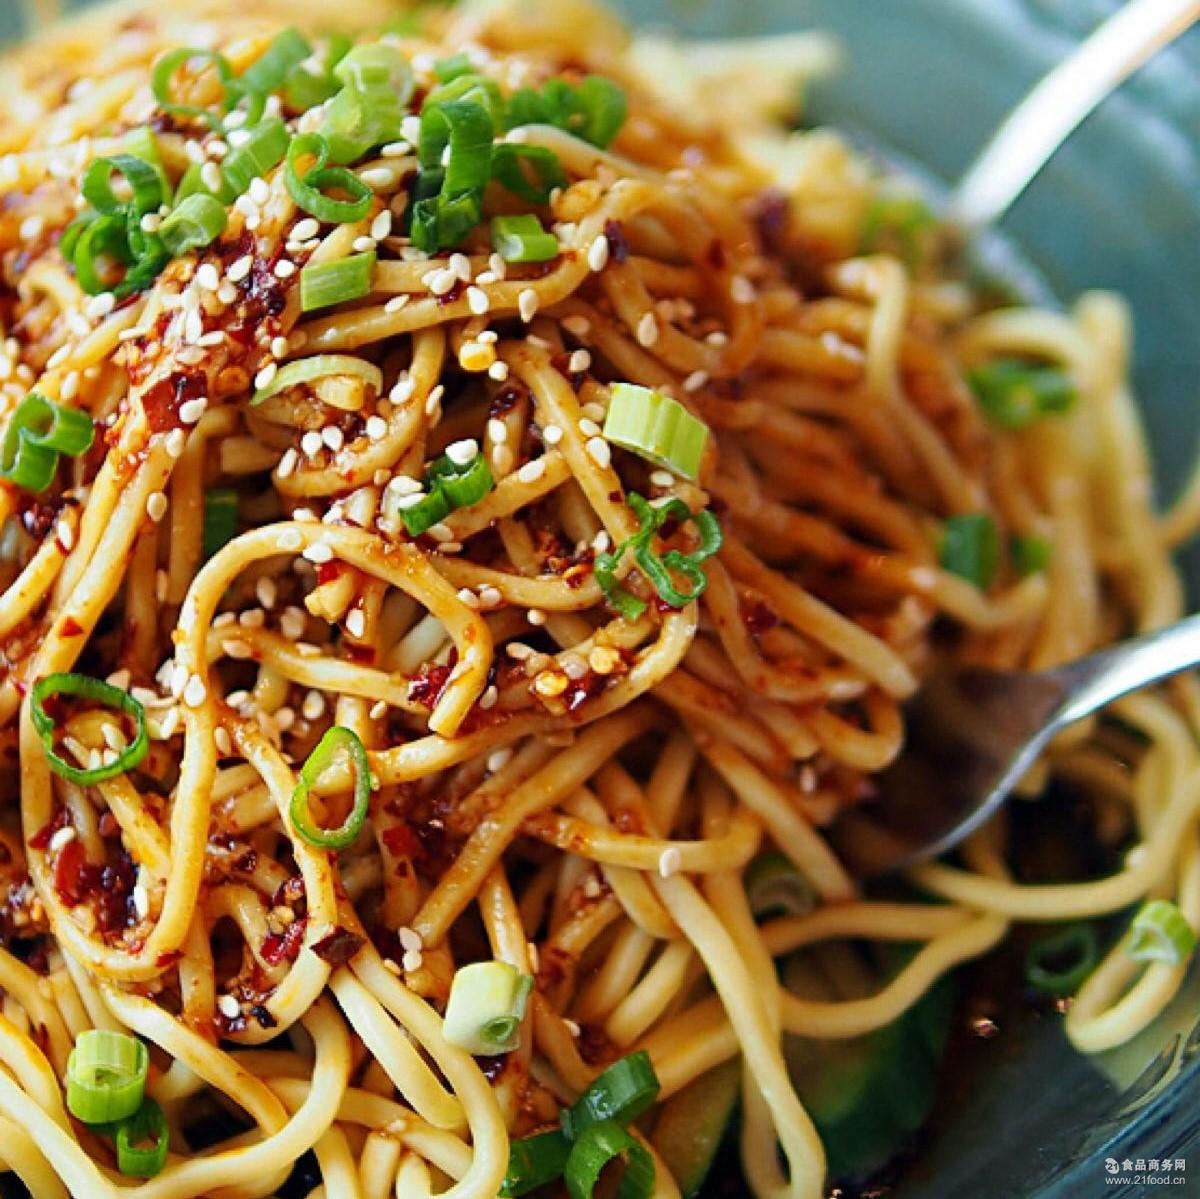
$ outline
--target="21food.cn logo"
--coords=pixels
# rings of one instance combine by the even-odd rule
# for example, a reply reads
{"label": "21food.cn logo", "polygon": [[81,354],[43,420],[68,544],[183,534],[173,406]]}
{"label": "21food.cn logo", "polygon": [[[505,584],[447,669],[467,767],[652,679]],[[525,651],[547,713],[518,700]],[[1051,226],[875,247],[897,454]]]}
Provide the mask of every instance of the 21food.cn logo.
{"label": "21food.cn logo", "polygon": [[1186,1177],[1186,1162],[1184,1158],[1118,1159],[1109,1157],[1104,1160],[1105,1182],[1112,1185],[1129,1185],[1142,1187],[1157,1186],[1184,1185]]}

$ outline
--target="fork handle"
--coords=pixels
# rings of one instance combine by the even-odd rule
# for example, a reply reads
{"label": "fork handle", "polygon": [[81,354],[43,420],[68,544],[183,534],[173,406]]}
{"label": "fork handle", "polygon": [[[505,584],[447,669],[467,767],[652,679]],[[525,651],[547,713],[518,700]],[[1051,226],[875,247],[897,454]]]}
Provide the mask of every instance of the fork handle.
{"label": "fork handle", "polygon": [[1200,614],[1195,614],[1176,623],[1121,643],[1046,673],[1044,677],[1061,682],[1066,692],[1066,698],[1054,716],[1053,724],[1056,729],[1078,721],[1124,695],[1194,667],[1200,666]]}

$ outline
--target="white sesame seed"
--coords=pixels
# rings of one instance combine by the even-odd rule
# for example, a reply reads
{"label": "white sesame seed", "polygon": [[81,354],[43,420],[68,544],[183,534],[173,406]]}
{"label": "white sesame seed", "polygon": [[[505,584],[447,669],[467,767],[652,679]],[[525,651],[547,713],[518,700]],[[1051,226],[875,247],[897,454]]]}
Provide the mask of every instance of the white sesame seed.
{"label": "white sesame seed", "polygon": [[380,155],[385,158],[399,158],[405,156],[412,152],[412,146],[406,141],[398,141],[386,144],[380,149]]}
{"label": "white sesame seed", "polygon": [[[162,217],[156,212],[144,214],[141,218],[139,224],[142,231],[152,234],[157,233],[162,223]],[[24,230],[24,226],[22,226],[22,234]]]}
{"label": "white sesame seed", "polygon": [[295,263],[289,259],[285,258],[280,258],[276,263],[273,269],[273,273],[275,277],[282,280],[287,279],[295,275],[297,268]]}
{"label": "white sesame seed", "polygon": [[536,292],[531,288],[525,288],[518,295],[518,309],[522,320],[527,323],[531,322],[538,311],[539,303],[539,298]]}
{"label": "white sesame seed", "polygon": [[76,829],[69,824],[56,830],[50,838],[47,847],[51,852],[59,852],[76,837]]}
{"label": "white sesame seed", "polygon": [[254,260],[252,254],[247,254],[236,260],[231,264],[226,273],[228,279],[235,283],[245,279],[251,272]]}
{"label": "white sesame seed", "polygon": [[365,615],[362,609],[357,607],[350,610],[345,619],[345,627],[352,637],[361,639],[364,635],[366,627]]}
{"label": "white sesame seed", "polygon": [[466,298],[469,310],[476,315],[484,315],[490,310],[490,301],[486,293],[480,288],[476,286],[469,286],[466,292]]}
{"label": "white sesame seed", "polygon": [[318,564],[328,563],[333,557],[333,551],[327,544],[318,541],[310,545],[303,551],[302,556],[309,561]]}
{"label": "white sesame seed", "polygon": [[254,381],[255,389],[260,390],[267,387],[273,380],[278,370],[278,364],[272,361],[268,363],[257,372]]}
{"label": "white sesame seed", "polygon": [[257,205],[262,206],[266,204],[270,198],[270,188],[265,179],[256,176],[251,182],[248,189],[248,195]]}
{"label": "white sesame seed", "polygon": [[488,269],[494,275],[497,280],[502,280],[506,277],[507,267],[507,263],[499,253],[494,252],[489,256],[488,263]]}
{"label": "white sesame seed", "polygon": [[489,773],[496,773],[505,767],[513,756],[513,749],[506,747],[494,751],[489,755],[486,761],[486,767]]}
{"label": "white sesame seed", "polygon": [[461,603],[470,608],[477,609],[480,607],[479,597],[474,591],[467,587],[458,590],[457,597]]}
{"label": "white sesame seed", "polygon": [[55,523],[55,534],[57,540],[65,551],[69,552],[73,547],[75,540],[74,530],[67,521],[60,519]]}
{"label": "white sesame seed", "polygon": [[155,491],[147,498],[146,505],[147,514],[152,521],[156,523],[162,520],[166,514],[168,506],[167,496],[162,491]]}
{"label": "white sesame seed", "polygon": [[407,972],[414,972],[422,968],[423,960],[423,955],[418,951],[408,951],[403,954],[402,961],[402,968]]}
{"label": "white sesame seed", "polygon": [[384,311],[389,314],[394,313],[399,311],[408,303],[410,298],[408,294],[402,294],[393,297],[386,302],[384,306]]}
{"label": "white sesame seed", "polygon": [[600,427],[590,418],[584,417],[579,421],[578,426],[581,433],[586,437],[594,437],[600,435]]}
{"label": "white sesame seed", "polygon": [[386,716],[388,706],[385,700],[378,700],[372,707],[369,712],[372,719],[381,719]]}
{"label": "white sesame seed", "polygon": [[273,356],[277,358],[283,358],[289,353],[290,345],[289,338],[282,336],[277,336],[270,342],[270,350]]}
{"label": "white sesame seed", "polygon": [[428,282],[427,286],[431,293],[438,296],[446,295],[460,282],[457,275],[451,270],[446,267],[432,272],[427,276]]}
{"label": "white sesame seed", "polygon": [[217,293],[218,298],[224,305],[232,305],[238,298],[238,291],[233,283],[227,279],[222,281]]}
{"label": "white sesame seed", "polygon": [[477,703],[481,710],[490,710],[498,701],[499,694],[496,686],[492,683],[485,691]]}
{"label": "white sesame seed", "polygon": [[323,441],[320,432],[316,430],[308,430],[301,436],[300,449],[307,457],[312,457],[319,453],[323,447]]}
{"label": "white sesame seed", "polygon": [[304,631],[306,620],[304,610],[296,606],[289,606],[284,612],[280,621],[280,629],[284,636],[294,641],[301,637]]}
{"label": "white sesame seed", "polygon": [[757,294],[753,284],[744,276],[739,274],[732,278],[730,284],[730,295],[734,302],[740,305],[747,305],[755,302]]}
{"label": "white sesame seed", "polygon": [[389,209],[383,209],[375,216],[370,227],[370,237],[377,242],[383,240],[389,236],[392,230],[393,216]]}
{"label": "white sesame seed", "polygon": [[542,438],[546,445],[553,446],[561,442],[563,435],[563,430],[558,426],[554,424],[549,424],[544,427],[542,431]]}
{"label": "white sesame seed", "polygon": [[223,756],[230,756],[233,751],[232,740],[228,731],[222,726],[218,726],[214,732],[214,743],[219,753]]}
{"label": "white sesame seed", "polygon": [[447,268],[454,272],[459,280],[470,283],[471,277],[471,266],[469,258],[460,252],[456,252],[450,256]]}
{"label": "white sesame seed", "polygon": [[363,169],[359,174],[359,178],[374,190],[383,190],[393,185],[395,178],[392,169],[381,167]]}
{"label": "white sesame seed", "polygon": [[304,242],[318,236],[320,232],[320,224],[314,217],[307,217],[298,221],[291,230],[291,238],[299,242]]}
{"label": "white sesame seed", "polygon": [[601,272],[609,262],[609,243],[606,235],[601,234],[592,242],[587,255],[588,266],[594,272]]}
{"label": "white sesame seed", "polygon": [[149,916],[150,910],[149,894],[145,886],[135,885],[131,896],[136,916],[140,920],[144,920]]}
{"label": "white sesame seed", "polygon": [[373,252],[376,248],[376,241],[371,236],[361,235],[353,239],[352,248],[355,252],[362,253]]}
{"label": "white sesame seed", "polygon": [[377,442],[385,438],[388,432],[388,423],[381,416],[374,414],[368,418],[365,424],[365,431],[369,440]]}
{"label": "white sesame seed", "polygon": [[439,543],[450,542],[453,538],[453,534],[449,527],[443,522],[439,522],[429,527],[426,531],[428,536]]}
{"label": "white sesame seed", "polygon": [[217,1005],[221,1014],[230,1020],[237,1019],[241,1013],[240,1005],[238,1001],[234,996],[227,994],[222,994],[217,1001]]}
{"label": "white sesame seed", "polygon": [[502,593],[495,587],[489,584],[486,584],[479,589],[479,599],[481,608],[490,610],[499,606],[503,601]]}
{"label": "white sesame seed", "polygon": [[605,468],[611,465],[611,449],[608,442],[599,436],[593,436],[586,442],[586,449],[589,455],[600,467]]}
{"label": "white sesame seed", "polygon": [[445,387],[441,384],[437,384],[429,393],[426,399],[425,406],[425,414],[432,417],[437,410],[445,393]]}
{"label": "white sesame seed", "polygon": [[180,420],[187,425],[196,424],[204,414],[207,407],[207,399],[203,397],[196,397],[183,403],[179,409]]}
{"label": "white sesame seed", "polygon": [[586,349],[578,349],[572,353],[568,361],[568,371],[573,374],[586,372],[589,368],[591,364],[591,355]]}
{"label": "white sesame seed", "polygon": [[707,384],[709,376],[704,370],[696,370],[689,374],[684,381],[683,388],[685,392],[692,393],[701,389]]}
{"label": "white sesame seed", "polygon": [[526,617],[529,624],[538,627],[545,625],[547,619],[547,615],[543,610],[532,608],[527,611]]}
{"label": "white sesame seed", "polygon": [[192,674],[185,687],[182,698],[184,703],[189,707],[194,708],[201,706],[205,701],[207,694],[206,686],[198,674]]}
{"label": "white sesame seed", "polygon": [[478,443],[473,439],[464,439],[447,445],[445,453],[456,466],[465,466],[476,458],[479,452]]}
{"label": "white sesame seed", "polygon": [[652,312],[647,311],[639,321],[636,332],[638,343],[644,347],[652,346],[657,341],[659,332],[656,318]]}
{"label": "white sesame seed", "polygon": [[489,378],[502,383],[509,377],[510,369],[508,364],[500,359],[490,365],[487,372]]}
{"label": "white sesame seed", "polygon": [[681,855],[678,848],[672,846],[662,852],[659,858],[658,867],[660,876],[665,879],[678,872],[681,866]]}
{"label": "white sesame seed", "polygon": [[336,426],[325,426],[321,431],[321,437],[323,442],[331,451],[336,452],[341,449],[344,444],[344,435],[341,429]]}
{"label": "white sesame seed", "polygon": [[218,192],[223,189],[224,182],[222,174],[218,166],[214,162],[208,161],[201,167],[200,178],[202,183],[209,191]]}
{"label": "white sesame seed", "polygon": [[541,458],[537,458],[523,464],[517,472],[518,479],[523,483],[533,483],[540,479],[545,473],[545,461]]}

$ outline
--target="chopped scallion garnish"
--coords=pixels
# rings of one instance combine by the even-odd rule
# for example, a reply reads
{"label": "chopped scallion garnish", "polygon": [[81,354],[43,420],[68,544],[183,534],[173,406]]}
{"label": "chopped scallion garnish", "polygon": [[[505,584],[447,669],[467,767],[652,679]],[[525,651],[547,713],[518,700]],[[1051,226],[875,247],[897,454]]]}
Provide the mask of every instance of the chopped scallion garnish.
{"label": "chopped scallion garnish", "polygon": [[507,1199],[516,1199],[552,1182],[563,1174],[571,1149],[571,1143],[560,1129],[510,1141],[508,1168],[499,1194]]}
{"label": "chopped scallion garnish", "polygon": [[166,1164],[169,1147],[169,1130],[164,1112],[157,1102],[146,1097],[137,1111],[116,1125],[114,1138],[117,1152],[118,1168],[124,1176],[136,1178],[151,1178],[159,1175]]}
{"label": "chopped scallion garnish", "polygon": [[[150,746],[143,705],[127,692],[99,679],[76,673],[54,673],[39,679],[32,688],[30,714],[33,725],[42,740],[49,765],[60,776],[81,786],[93,785],[131,770],[145,758]],[[45,709],[46,700],[59,695],[67,695],[93,701],[121,711],[133,718],[136,728],[135,739],[105,764],[85,769],[73,765],[60,756],[55,749],[56,720]]]}
{"label": "chopped scallion garnish", "polygon": [[1068,372],[1056,367],[1038,366],[1019,359],[998,359],[968,370],[967,378],[982,410],[991,422],[1001,427],[1014,430],[1025,428],[1042,416],[1068,411],[1076,399],[1076,390]]}
{"label": "chopped scallion garnish", "polygon": [[[151,78],[151,88],[159,107],[175,116],[199,118],[216,130],[222,130],[222,113],[232,106],[238,95],[232,68],[227,59],[219,52],[197,47],[182,47],[169,52],[161,57],[154,66]],[[221,93],[220,106],[217,111],[176,101],[174,90],[175,77],[181,69],[194,63],[208,63],[215,70]]]}
{"label": "chopped scallion garnish", "polygon": [[443,1031],[447,1040],[474,1055],[488,1056],[511,1052],[519,1046],[521,1021],[535,980],[508,963],[496,961],[470,963],[455,971],[445,1012]]}
{"label": "chopped scallion garnish", "polygon": [[301,309],[306,312],[358,299],[370,294],[377,256],[373,250],[337,260],[308,265],[301,272]]}
{"label": "chopped scallion garnish", "polygon": [[265,95],[275,92],[281,87],[292,69],[311,55],[312,49],[306,38],[297,29],[289,28],[278,34],[259,58],[242,73],[239,83],[244,90]]}
{"label": "chopped scallion garnish", "polygon": [[1145,903],[1133,919],[1126,944],[1128,956],[1137,961],[1147,962],[1160,961],[1174,966],[1184,962],[1194,951],[1197,940],[1195,931],[1176,904],[1166,899],[1155,899]]}
{"label": "chopped scallion garnish", "polygon": [[946,521],[940,550],[940,563],[946,570],[967,580],[981,590],[986,590],[995,578],[1000,560],[1000,543],[995,521],[988,515],[983,513],[957,514]]}
{"label": "chopped scallion garnish", "polygon": [[49,487],[55,476],[61,455],[78,456],[90,448],[94,439],[94,425],[88,413],[61,405],[34,392],[26,396],[11,417],[0,452],[0,477],[25,490],[37,493]]}
{"label": "chopped scallion garnish", "polygon": [[619,1123],[608,1120],[590,1126],[574,1140],[563,1174],[571,1199],[592,1199],[601,1174],[609,1164],[621,1156],[625,1161],[625,1169],[616,1193],[617,1199],[650,1199],[655,1187],[656,1173],[654,1161],[647,1149]]}
{"label": "chopped scallion garnish", "polygon": [[776,850],[758,855],[747,867],[744,878],[746,896],[754,915],[759,918],[783,915],[800,915],[811,911],[816,906],[816,892],[810,883],[799,872],[789,858]]}
{"label": "chopped scallion garnish", "polygon": [[67,1105],[72,1115],[88,1124],[101,1124],[125,1119],[133,1115],[142,1104],[149,1065],[149,1054],[145,1044],[136,1037],[114,1030],[88,1029],[79,1034],[68,1058],[67,1071]]}
{"label": "chopped scallion garnish", "polygon": [[660,392],[626,382],[616,382],[610,389],[611,399],[604,427],[604,435],[607,440],[655,464],[692,481],[697,479],[709,436],[708,426],[692,415],[684,405]]}
{"label": "chopped scallion garnish", "polygon": [[506,262],[521,263],[550,261],[559,255],[560,248],[556,237],[544,229],[536,216],[529,214],[493,217],[491,224],[491,238],[493,247]]}
{"label": "chopped scallion garnish", "polygon": [[216,198],[203,192],[198,192],[188,196],[163,220],[158,232],[164,246],[172,256],[178,256],[195,249],[205,248],[219,238],[226,228],[228,216],[225,206]]}
{"label": "chopped scallion garnish", "polygon": [[563,1132],[575,1142],[585,1130],[604,1121],[614,1121],[621,1125],[629,1124],[651,1107],[658,1096],[660,1085],[648,1053],[642,1049],[615,1062],[599,1075],[572,1107],[563,1111],[560,1116]]}
{"label": "chopped scallion garnish", "polygon": [[232,540],[237,534],[239,518],[239,505],[238,494],[235,490],[227,488],[217,488],[208,491],[205,496],[202,548],[203,556],[206,560],[211,557]]}
{"label": "chopped scallion garnish", "polygon": [[1099,948],[1096,930],[1091,924],[1081,923],[1071,925],[1039,939],[1031,945],[1025,960],[1025,977],[1028,984],[1037,991],[1058,998],[1073,995],[1094,968],[1099,956]]}
{"label": "chopped scallion garnish", "polygon": [[[288,149],[285,176],[287,189],[297,205],[324,223],[347,223],[361,220],[369,212],[373,194],[371,188],[352,172],[342,167],[328,167],[330,151],[326,138],[318,133],[306,133],[295,138]],[[308,158],[313,158],[313,163],[300,174],[299,163]],[[339,191],[350,198],[340,199],[326,194],[327,190]]]}
{"label": "chopped scallion garnish", "polygon": [[1051,556],[1051,544],[1046,538],[1036,535],[1015,535],[1011,541],[1011,555],[1014,568],[1021,577],[1045,571],[1049,565]]}
{"label": "chopped scallion garnish", "polygon": [[[366,820],[371,792],[371,780],[367,754],[362,742],[353,731],[343,726],[336,725],[327,730],[303,764],[289,806],[290,821],[300,838],[315,848],[340,850],[349,847],[360,833]],[[320,827],[313,821],[309,807],[309,794],[321,776],[335,761],[340,752],[348,756],[354,779],[353,804],[343,823],[332,829]]]}
{"label": "chopped scallion garnish", "polygon": [[265,178],[284,158],[289,146],[290,136],[282,120],[275,116],[263,120],[248,132],[246,140],[228,155],[222,164],[222,175],[233,198],[244,194],[256,178]]}

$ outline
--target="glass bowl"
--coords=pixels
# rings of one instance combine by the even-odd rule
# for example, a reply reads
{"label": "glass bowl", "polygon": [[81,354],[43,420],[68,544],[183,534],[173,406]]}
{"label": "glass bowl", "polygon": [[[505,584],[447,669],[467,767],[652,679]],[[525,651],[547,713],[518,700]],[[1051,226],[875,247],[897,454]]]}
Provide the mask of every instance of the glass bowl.
{"label": "glass bowl", "polygon": [[[1058,1017],[1009,1001],[998,1017],[999,1035],[976,1043],[957,1068],[953,1058],[932,1125],[889,1195],[894,1199],[948,1199],[966,1194],[998,1199],[1053,1199],[1145,1195],[1164,1185],[1174,1195],[1200,1195],[1200,975],[1195,975],[1167,1011],[1131,1044],[1096,1058],[1084,1058],[1069,1048]],[[1088,120],[1013,209],[1003,227],[1059,298],[1093,287],[1115,288],[1130,300],[1136,323],[1135,382],[1155,454],[1163,500],[1171,498],[1186,476],[1200,437],[1200,315],[1193,290],[1200,275],[1200,34],[1195,32],[1164,53]],[[1116,6],[1116,0],[624,0],[619,4],[636,23],[700,35],[757,35],[816,27],[839,35],[848,55],[840,75],[812,86],[805,121],[833,124],[916,165],[936,182],[954,180],[998,121],[1048,67]],[[0,0],[0,41],[22,33],[20,7],[15,0]],[[1193,595],[1200,595],[1200,551],[1183,557]],[[1003,957],[982,969],[986,980],[1019,970],[1019,962]],[[83,7],[87,0],[67,0],[65,10]]]}

